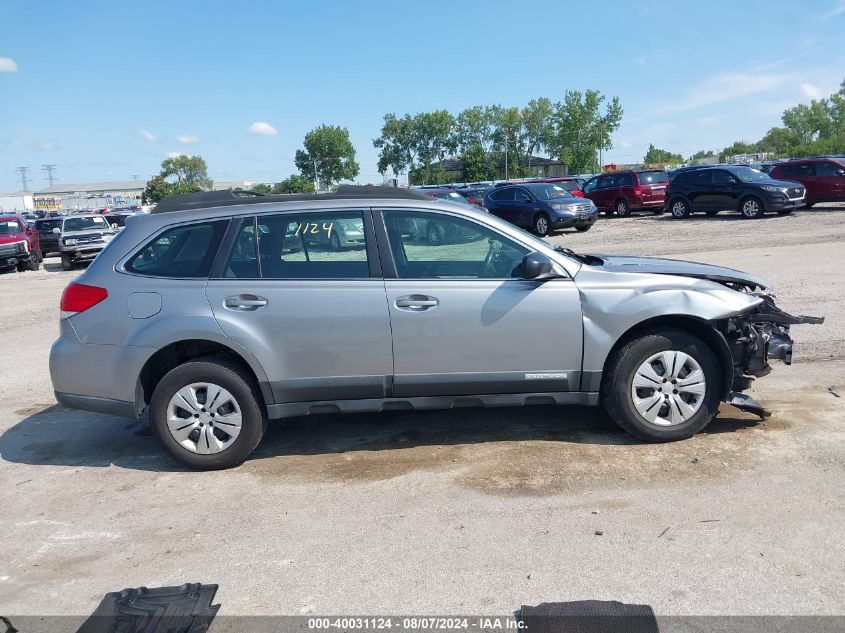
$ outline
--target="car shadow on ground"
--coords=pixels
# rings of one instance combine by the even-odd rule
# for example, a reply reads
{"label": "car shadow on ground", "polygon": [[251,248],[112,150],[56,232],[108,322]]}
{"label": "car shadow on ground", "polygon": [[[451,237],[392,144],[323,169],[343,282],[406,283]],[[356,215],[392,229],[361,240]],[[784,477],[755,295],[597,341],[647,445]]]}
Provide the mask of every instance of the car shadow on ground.
{"label": "car shadow on ground", "polygon": [[[534,441],[613,446],[640,444],[610,421],[600,408],[573,406],[564,407],[535,406],[520,408],[459,409],[443,411],[389,412],[374,414],[320,415],[271,421],[267,434],[252,459],[272,459],[365,451],[388,451],[420,446],[447,446]],[[105,467],[113,465],[130,469],[150,471],[188,471],[166,453],[150,430],[146,415],[137,421],[99,414],[68,410],[54,405],[18,412],[26,417],[0,435],[0,458],[8,462],[35,465]],[[704,430],[708,434],[728,433],[757,426],[758,421],[723,405],[720,416]]]}

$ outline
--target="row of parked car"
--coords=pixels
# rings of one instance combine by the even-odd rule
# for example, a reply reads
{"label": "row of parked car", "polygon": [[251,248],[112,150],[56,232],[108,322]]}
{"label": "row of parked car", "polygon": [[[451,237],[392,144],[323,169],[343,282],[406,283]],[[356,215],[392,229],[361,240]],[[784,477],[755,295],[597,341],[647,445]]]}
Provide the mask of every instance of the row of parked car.
{"label": "row of parked car", "polygon": [[670,172],[652,169],[631,170],[600,174],[586,179],[578,177],[555,177],[499,183],[476,183],[463,187],[419,188],[422,192],[437,197],[484,207],[491,213],[543,236],[556,229],[569,228],[584,231],[590,228],[600,212],[625,217],[638,210],[659,214],[667,211],[679,219],[690,217],[694,213],[717,214],[721,211],[735,211],[750,219],[762,217],[766,212],[785,214],[797,208],[809,208],[818,203],[845,201],[845,157],[833,156],[779,162],[766,165],[764,171],[745,165],[707,165],[684,167]]}
{"label": "row of parked car", "polygon": [[75,212],[67,215],[45,214],[41,217],[32,214],[0,213],[0,270],[16,269],[20,271],[37,270],[45,257],[53,254],[60,255],[63,270],[72,270],[75,265],[92,260],[124,226],[127,219],[135,210],[109,209],[89,212]]}

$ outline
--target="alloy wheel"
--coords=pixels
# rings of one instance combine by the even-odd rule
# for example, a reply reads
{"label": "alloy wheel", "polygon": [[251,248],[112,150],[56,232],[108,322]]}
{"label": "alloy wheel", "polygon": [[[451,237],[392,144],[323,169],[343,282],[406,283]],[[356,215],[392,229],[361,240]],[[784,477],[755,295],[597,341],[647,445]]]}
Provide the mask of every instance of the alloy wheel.
{"label": "alloy wheel", "polygon": [[760,210],[759,204],[755,199],[750,199],[745,201],[742,207],[742,212],[745,217],[752,218],[759,216]]}
{"label": "alloy wheel", "polygon": [[631,390],[631,395],[634,407],[647,422],[660,426],[673,426],[684,423],[692,417],[701,407],[706,393],[706,381],[704,372],[698,362],[691,356],[679,351],[663,351],[653,355],[640,365],[633,378]]}
{"label": "alloy wheel", "polygon": [[535,223],[536,232],[540,235],[547,235],[549,227],[548,221],[545,216],[539,216]]}
{"label": "alloy wheel", "polygon": [[167,410],[167,426],[175,441],[191,452],[201,454],[216,454],[228,448],[236,439],[242,428],[242,415],[240,405],[230,392],[213,383],[192,383],[178,390],[170,400]]}
{"label": "alloy wheel", "polygon": [[676,201],[672,206],[672,213],[674,217],[679,218],[684,218],[686,215],[686,206],[684,202],[680,201]]}

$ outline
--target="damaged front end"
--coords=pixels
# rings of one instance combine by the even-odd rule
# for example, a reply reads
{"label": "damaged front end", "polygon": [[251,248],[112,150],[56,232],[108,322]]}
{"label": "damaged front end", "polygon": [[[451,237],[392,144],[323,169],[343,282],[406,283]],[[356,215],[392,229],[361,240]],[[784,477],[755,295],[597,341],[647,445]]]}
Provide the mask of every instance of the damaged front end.
{"label": "damaged front end", "polygon": [[768,360],[777,359],[788,365],[792,363],[793,341],[789,334],[790,326],[798,324],[822,324],[825,317],[797,316],[790,315],[776,306],[772,295],[762,292],[749,292],[763,301],[749,311],[722,322],[721,331],[729,345],[734,365],[733,380],[727,402],[736,407],[764,418],[770,415],[757,401],[742,392],[749,388],[755,377],[766,376],[771,370]]}

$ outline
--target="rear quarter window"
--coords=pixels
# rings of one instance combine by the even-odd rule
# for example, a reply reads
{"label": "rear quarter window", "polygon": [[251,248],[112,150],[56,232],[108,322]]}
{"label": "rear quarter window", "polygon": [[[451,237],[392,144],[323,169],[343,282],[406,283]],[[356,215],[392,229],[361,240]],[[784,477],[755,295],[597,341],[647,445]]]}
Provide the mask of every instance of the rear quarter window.
{"label": "rear quarter window", "polygon": [[148,243],[129,260],[125,267],[127,271],[148,276],[188,278],[207,277],[228,224],[230,220],[219,220],[175,227],[164,231]]}
{"label": "rear quarter window", "polygon": [[669,181],[668,173],[661,171],[655,171],[653,172],[641,172],[638,176],[641,184],[645,184],[668,183]]}

